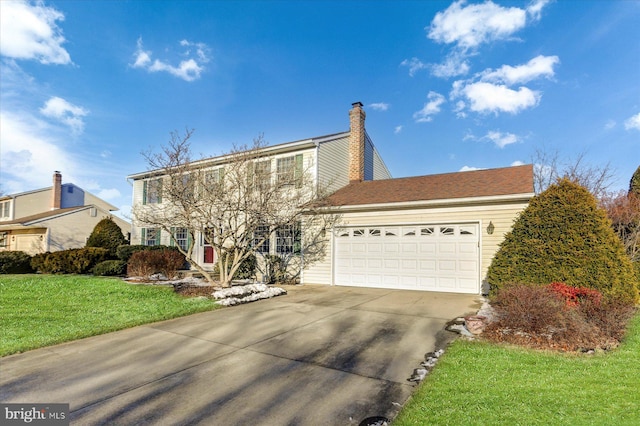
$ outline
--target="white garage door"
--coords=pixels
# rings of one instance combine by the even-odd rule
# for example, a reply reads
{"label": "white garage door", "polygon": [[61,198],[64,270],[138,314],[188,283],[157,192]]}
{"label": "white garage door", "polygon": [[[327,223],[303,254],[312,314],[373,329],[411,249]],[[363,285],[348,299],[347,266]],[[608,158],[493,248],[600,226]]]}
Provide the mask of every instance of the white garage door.
{"label": "white garage door", "polygon": [[373,227],[345,227],[336,229],[334,264],[335,284],[340,285],[466,293],[479,294],[479,224],[425,224],[409,226],[404,225]]}

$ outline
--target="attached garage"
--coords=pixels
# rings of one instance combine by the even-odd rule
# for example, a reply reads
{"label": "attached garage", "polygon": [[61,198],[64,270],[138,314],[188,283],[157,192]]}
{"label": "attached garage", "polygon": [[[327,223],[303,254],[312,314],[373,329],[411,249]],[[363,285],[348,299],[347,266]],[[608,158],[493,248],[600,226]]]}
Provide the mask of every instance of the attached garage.
{"label": "attached garage", "polygon": [[479,225],[475,223],[461,224],[452,223],[440,224],[427,224],[357,227],[338,227],[335,233],[335,284],[339,285],[418,290],[423,290],[477,294],[480,290]]}
{"label": "attached garage", "polygon": [[325,233],[328,237],[326,255],[320,261],[305,263],[301,283],[479,294],[486,292],[486,272],[497,249],[516,218],[533,196],[533,167],[528,165],[496,169],[371,181],[355,181],[332,194],[327,201],[327,212],[340,217],[332,231]]}

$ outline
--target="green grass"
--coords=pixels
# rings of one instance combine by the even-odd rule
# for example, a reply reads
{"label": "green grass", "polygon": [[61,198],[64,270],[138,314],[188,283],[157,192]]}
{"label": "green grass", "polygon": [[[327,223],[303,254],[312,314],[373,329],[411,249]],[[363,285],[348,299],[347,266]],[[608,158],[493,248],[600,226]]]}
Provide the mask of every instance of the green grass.
{"label": "green grass", "polygon": [[0,356],[6,355],[81,338],[105,333],[147,323],[214,309],[217,305],[209,300],[186,299],[175,294],[171,288],[156,286],[132,285],[115,278],[68,275],[0,275]]}
{"label": "green grass", "polygon": [[625,342],[615,352],[592,355],[570,355],[536,351],[478,342],[457,341],[450,347],[424,382],[394,421],[394,426],[412,425],[640,425],[640,314],[631,321]]}

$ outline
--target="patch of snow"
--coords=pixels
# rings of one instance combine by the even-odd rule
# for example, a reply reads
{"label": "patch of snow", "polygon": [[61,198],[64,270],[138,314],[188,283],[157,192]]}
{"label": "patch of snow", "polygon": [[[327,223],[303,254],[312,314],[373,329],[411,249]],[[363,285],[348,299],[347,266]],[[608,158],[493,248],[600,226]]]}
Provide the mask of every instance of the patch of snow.
{"label": "patch of snow", "polygon": [[[221,298],[216,295],[217,291],[213,294],[216,299],[220,299],[216,303],[223,306],[231,306],[239,304],[246,303],[269,298],[281,295],[286,294],[286,290],[278,287],[270,287],[270,288],[263,284],[248,286],[264,286],[266,289],[263,291],[256,292],[242,293],[243,297],[238,297],[228,296],[225,298]],[[235,287],[232,287],[224,290],[230,290]],[[246,285],[241,287],[247,287]]]}
{"label": "patch of snow", "polygon": [[223,299],[232,297],[243,296],[249,295],[255,293],[260,293],[268,290],[268,286],[265,284],[247,284],[249,285],[234,286],[227,288],[222,289],[218,291],[213,292],[212,294],[215,299]]}

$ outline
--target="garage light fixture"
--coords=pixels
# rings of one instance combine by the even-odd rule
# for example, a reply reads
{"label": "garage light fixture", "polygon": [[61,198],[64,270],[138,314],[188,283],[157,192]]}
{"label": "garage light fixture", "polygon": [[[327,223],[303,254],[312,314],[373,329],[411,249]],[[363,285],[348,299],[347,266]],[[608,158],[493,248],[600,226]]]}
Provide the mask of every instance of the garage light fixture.
{"label": "garage light fixture", "polygon": [[492,222],[491,220],[490,222],[486,229],[488,234],[491,235],[492,235],[495,229],[495,227]]}

